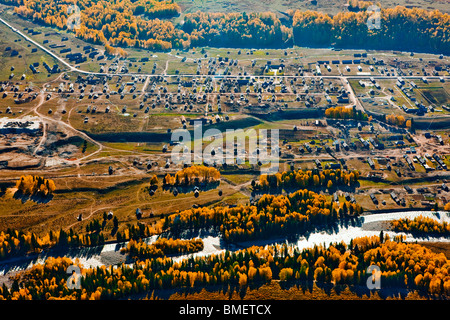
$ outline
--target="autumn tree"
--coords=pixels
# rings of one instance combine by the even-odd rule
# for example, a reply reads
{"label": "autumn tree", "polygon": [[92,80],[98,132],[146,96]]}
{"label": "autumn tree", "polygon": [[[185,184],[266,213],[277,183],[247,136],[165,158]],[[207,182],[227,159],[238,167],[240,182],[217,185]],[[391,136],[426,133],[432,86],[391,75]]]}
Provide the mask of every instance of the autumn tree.
{"label": "autumn tree", "polygon": [[158,185],[159,182],[157,176],[154,174],[151,179],[150,181],[150,185],[153,186]]}
{"label": "autumn tree", "polygon": [[27,175],[22,177],[16,181],[16,187],[22,194],[31,196],[33,195],[48,196],[53,194],[56,189],[55,184],[53,180],[48,179],[38,176]]}

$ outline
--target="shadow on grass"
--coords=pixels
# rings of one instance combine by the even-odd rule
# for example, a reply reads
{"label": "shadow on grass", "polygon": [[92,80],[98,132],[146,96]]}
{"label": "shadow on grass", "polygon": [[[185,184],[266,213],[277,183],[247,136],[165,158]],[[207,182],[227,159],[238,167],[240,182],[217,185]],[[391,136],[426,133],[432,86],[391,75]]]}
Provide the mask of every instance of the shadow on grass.
{"label": "shadow on grass", "polygon": [[49,203],[53,198],[53,194],[50,194],[45,196],[41,194],[37,193],[32,195],[28,195],[24,194],[19,190],[18,190],[14,193],[13,197],[16,199],[20,200],[23,204],[27,202],[29,200],[38,203],[42,204],[45,203]]}
{"label": "shadow on grass", "polygon": [[171,186],[173,185],[164,185],[163,188],[164,191],[168,191],[173,192],[175,189],[178,193],[182,193],[184,194],[192,192],[194,192],[194,188],[196,187],[201,191],[207,191],[215,189],[220,185],[220,181],[214,181],[216,182],[204,183],[200,183],[192,185],[187,185],[183,184],[177,185]]}

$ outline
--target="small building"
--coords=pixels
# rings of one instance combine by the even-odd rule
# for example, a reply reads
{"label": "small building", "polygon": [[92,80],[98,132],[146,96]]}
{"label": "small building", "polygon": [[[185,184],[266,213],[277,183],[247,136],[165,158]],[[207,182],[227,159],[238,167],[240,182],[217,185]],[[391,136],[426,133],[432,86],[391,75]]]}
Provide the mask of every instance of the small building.
{"label": "small building", "polygon": [[329,165],[330,169],[340,169],[340,167],[341,167],[339,163],[330,163]]}
{"label": "small building", "polygon": [[407,193],[412,194],[410,193],[414,193],[413,192],[412,188],[407,185],[404,186],[404,187]]}
{"label": "small building", "polygon": [[375,169],[375,165],[373,161],[369,156],[367,159],[367,161],[369,165],[372,169]]}
{"label": "small building", "polygon": [[378,205],[378,201],[376,197],[372,192],[370,195],[370,197],[374,204]]}

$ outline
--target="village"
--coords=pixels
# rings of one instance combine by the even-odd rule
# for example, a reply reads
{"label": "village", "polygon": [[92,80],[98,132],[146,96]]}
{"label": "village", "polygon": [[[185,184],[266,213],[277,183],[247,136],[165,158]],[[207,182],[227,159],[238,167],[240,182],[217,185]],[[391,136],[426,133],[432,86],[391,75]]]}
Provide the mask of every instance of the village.
{"label": "village", "polygon": [[[84,1],[71,2],[0,0],[0,300],[33,299],[112,300],[206,300],[272,300],[261,305],[278,317],[280,312],[272,299],[310,300],[425,299],[447,300],[450,292],[450,58],[448,48],[448,11],[445,4],[419,0],[395,3],[360,1],[329,2],[313,1],[197,1],[183,0]],[[168,311],[180,314],[219,314],[219,308],[188,303]],[[226,314],[255,313],[243,305],[231,304]]]}

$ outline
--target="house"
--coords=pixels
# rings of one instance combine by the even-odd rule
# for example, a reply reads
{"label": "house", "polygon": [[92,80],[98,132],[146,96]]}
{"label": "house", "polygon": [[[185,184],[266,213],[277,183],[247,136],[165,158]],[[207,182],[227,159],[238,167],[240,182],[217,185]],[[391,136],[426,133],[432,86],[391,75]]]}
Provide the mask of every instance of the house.
{"label": "house", "polygon": [[433,157],[438,164],[445,170],[447,170],[447,166],[446,165],[437,154],[433,154]]}
{"label": "house", "polygon": [[368,148],[370,148],[370,146],[368,142],[361,137],[359,139],[360,141],[363,145],[363,147]]}
{"label": "house", "polygon": [[338,103],[349,103],[349,98],[347,93],[345,92],[341,93],[343,94],[338,95],[337,100]]}
{"label": "house", "polygon": [[332,144],[334,144],[336,151],[339,152],[340,150],[340,145],[338,140],[337,140]]}
{"label": "house", "polygon": [[340,167],[341,167],[339,163],[330,163],[329,165],[330,169],[340,169]]}
{"label": "house", "polygon": [[369,139],[370,143],[374,146],[374,148],[378,149],[379,147],[378,143],[371,137]]}
{"label": "house", "polygon": [[404,186],[404,187],[408,194],[409,193],[413,193],[413,192],[412,188],[407,185]]}
{"label": "house", "polygon": [[378,200],[377,199],[373,193],[370,194],[371,199],[373,202],[373,203],[377,205],[378,204]]}
{"label": "house", "polygon": [[29,67],[33,73],[33,74],[37,73],[37,71],[35,67],[31,64],[30,63]]}
{"label": "house", "polygon": [[409,157],[406,154],[402,157],[404,157],[411,170],[415,171],[415,168],[413,163]]}
{"label": "house", "polygon": [[347,151],[349,150],[349,145],[345,142],[342,143],[343,148]]}
{"label": "house", "polygon": [[320,160],[316,159],[314,161],[317,167],[320,168],[322,167]]}
{"label": "house", "polygon": [[398,204],[400,203],[400,201],[398,197],[397,196],[393,190],[390,194],[393,200]]}
{"label": "house", "polygon": [[367,161],[369,165],[372,169],[375,169],[375,165],[373,161],[369,156],[367,159]]}

